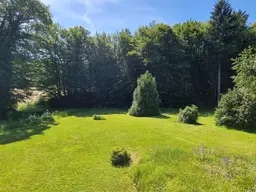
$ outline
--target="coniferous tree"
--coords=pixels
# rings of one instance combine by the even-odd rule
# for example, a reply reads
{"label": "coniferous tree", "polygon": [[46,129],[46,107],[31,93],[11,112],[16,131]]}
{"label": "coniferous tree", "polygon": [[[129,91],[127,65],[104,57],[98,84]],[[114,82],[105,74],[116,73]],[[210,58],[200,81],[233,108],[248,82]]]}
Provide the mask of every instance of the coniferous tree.
{"label": "coniferous tree", "polygon": [[212,89],[213,91],[217,90],[217,100],[220,101],[220,94],[224,92],[225,93],[228,89],[233,87],[232,79],[231,78],[234,74],[232,70],[232,63],[231,59],[236,57],[239,53],[247,47],[247,43],[245,41],[245,35],[248,28],[247,24],[248,16],[246,13],[240,10],[236,12],[233,9],[229,1],[227,0],[219,0],[215,5],[214,9],[211,15],[209,33],[208,40],[210,44],[209,48],[210,56],[209,60],[212,61],[213,68],[212,72],[213,80],[212,84],[213,88]]}
{"label": "coniferous tree", "polygon": [[155,116],[160,114],[159,101],[159,95],[157,89],[155,78],[148,71],[144,74],[140,76],[139,80],[138,78],[137,87],[134,92],[133,98],[133,102],[129,112],[130,115],[139,117],[150,116]]}

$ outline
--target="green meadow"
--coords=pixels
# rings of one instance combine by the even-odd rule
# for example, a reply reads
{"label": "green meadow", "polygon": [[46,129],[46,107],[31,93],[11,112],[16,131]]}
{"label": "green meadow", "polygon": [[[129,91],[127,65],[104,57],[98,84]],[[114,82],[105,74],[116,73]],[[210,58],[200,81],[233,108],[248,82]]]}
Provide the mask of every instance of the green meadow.
{"label": "green meadow", "polygon": [[[138,118],[127,115],[126,110],[112,109],[85,109],[83,110],[71,110],[54,114],[52,121],[32,123],[24,123],[20,122],[7,129],[6,127],[11,125],[2,123],[0,135],[0,191],[5,192],[46,191],[75,192],[90,191],[97,192],[137,191],[254,191],[256,187],[255,175],[256,165],[255,159],[256,135],[248,133],[215,126],[213,114],[201,113],[198,125],[189,125],[177,123],[177,112],[164,111],[161,116],[149,118]],[[130,167],[120,168],[112,167],[110,159],[112,150],[116,148],[126,148],[131,154],[133,162]],[[94,121],[92,117],[95,113],[104,116],[106,120]]]}

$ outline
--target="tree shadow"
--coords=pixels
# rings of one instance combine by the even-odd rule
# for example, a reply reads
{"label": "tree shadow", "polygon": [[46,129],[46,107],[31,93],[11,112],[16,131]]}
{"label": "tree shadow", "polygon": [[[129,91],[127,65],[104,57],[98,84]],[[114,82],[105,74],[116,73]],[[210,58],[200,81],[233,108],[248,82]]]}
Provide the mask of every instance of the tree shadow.
{"label": "tree shadow", "polygon": [[171,117],[161,114],[162,115],[156,116],[151,117],[151,118],[160,119],[170,119]]}
{"label": "tree shadow", "polygon": [[[126,114],[128,113],[128,109],[112,108],[94,108],[88,109],[90,108],[86,108],[82,109],[73,109],[65,110],[59,113],[64,117],[66,116],[83,117],[92,117],[95,115],[103,116],[106,115],[124,114]],[[166,115],[162,114],[161,115],[149,117],[148,118],[164,119],[168,119],[172,118]],[[164,113],[167,114],[174,114],[169,111],[169,113]]]}
{"label": "tree shadow", "polygon": [[220,128],[224,128],[228,130],[236,131],[250,134],[255,135],[256,134],[256,130],[252,128],[253,129],[242,129],[226,126],[217,126]]}
{"label": "tree shadow", "polygon": [[175,123],[184,124],[185,125],[198,126],[203,126],[206,124],[198,123],[200,122],[192,123],[184,123],[178,121],[178,120],[176,121],[175,122]]}
{"label": "tree shadow", "polygon": [[127,114],[127,109],[110,108],[94,108],[92,109],[74,109],[66,110],[65,112],[67,116],[84,117],[93,117],[93,115],[105,115],[122,114]]}
{"label": "tree shadow", "polygon": [[191,125],[198,126],[203,126],[204,124],[197,122],[195,124],[191,124]]}
{"label": "tree shadow", "polygon": [[52,116],[34,116],[33,118],[29,118],[24,120],[20,120],[16,121],[8,122],[4,124],[0,125],[1,128],[0,133],[0,145],[8,144],[28,139],[32,136],[34,135],[43,134],[43,131],[50,128],[53,125],[57,125],[57,124]]}

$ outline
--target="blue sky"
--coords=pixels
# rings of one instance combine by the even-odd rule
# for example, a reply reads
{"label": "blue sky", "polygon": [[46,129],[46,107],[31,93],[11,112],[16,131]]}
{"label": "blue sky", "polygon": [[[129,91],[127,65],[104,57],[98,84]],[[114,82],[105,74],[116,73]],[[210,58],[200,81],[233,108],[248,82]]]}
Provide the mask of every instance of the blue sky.
{"label": "blue sky", "polygon": [[[96,31],[100,32],[104,31],[108,33],[113,33],[127,27],[132,31],[134,31],[140,26],[149,24],[153,20],[170,24],[171,25],[192,19],[200,21],[209,21],[210,13],[216,0],[40,0],[46,4],[50,5],[54,20],[62,26],[67,28],[79,25],[83,26],[94,34]],[[230,0],[233,8],[237,10],[238,9],[246,10],[249,15],[250,13],[249,23],[256,21],[256,0]]]}

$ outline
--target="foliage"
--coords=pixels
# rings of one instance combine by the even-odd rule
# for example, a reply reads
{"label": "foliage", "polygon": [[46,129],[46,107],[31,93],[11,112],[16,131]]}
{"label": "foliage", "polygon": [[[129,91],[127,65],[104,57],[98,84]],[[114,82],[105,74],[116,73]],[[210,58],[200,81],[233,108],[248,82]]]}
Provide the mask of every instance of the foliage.
{"label": "foliage", "polygon": [[19,103],[17,107],[17,111],[20,112],[34,113],[39,112],[43,112],[47,110],[48,109],[50,109],[48,102],[48,101],[42,98],[37,101],[30,101],[23,103]]}
{"label": "foliage", "polygon": [[129,166],[132,161],[131,159],[131,155],[126,151],[128,150],[122,149],[116,149],[112,151],[111,161],[113,166],[121,167],[125,166]]}
{"label": "foliage", "polygon": [[[209,31],[207,35],[207,47],[209,56],[208,61],[211,66],[209,76],[212,78],[211,83],[213,87],[213,91],[217,90],[217,95],[218,101],[221,93],[227,93],[228,89],[233,87],[233,83],[231,78],[234,74],[234,71],[232,69],[232,63],[231,59],[236,57],[250,44],[249,40],[249,36],[246,36],[248,29],[247,22],[248,18],[248,14],[246,12],[239,10],[240,11],[235,11],[228,0],[220,0],[216,2],[213,12],[211,14],[210,24]],[[214,95],[214,91],[213,93],[210,95]]]}
{"label": "foliage", "polygon": [[[25,87],[30,76],[28,77],[24,67],[23,69],[24,75],[22,78],[20,71],[23,68],[16,66],[19,65],[28,66],[29,61],[24,65],[24,61],[26,61],[33,58],[34,52],[34,45],[35,39],[33,38],[35,33],[39,30],[39,26],[47,25],[47,24],[51,23],[49,8],[42,3],[38,0],[19,0],[15,1],[4,0],[0,2],[0,10],[0,43],[1,41],[0,50],[0,96],[0,119],[4,118],[9,110],[17,102],[12,98],[12,94],[11,90],[17,87],[22,81],[26,83],[21,86]],[[26,68],[27,71],[32,68]],[[16,77],[13,75],[17,75]]]}
{"label": "foliage", "polygon": [[180,111],[178,115],[179,117],[179,122],[189,124],[196,124],[198,119],[198,107],[194,105],[190,106],[186,106],[184,110],[180,109]]}
{"label": "foliage", "polygon": [[133,98],[133,102],[131,107],[129,110],[129,114],[133,116],[141,117],[148,116],[156,116],[160,114],[159,101],[159,97],[156,84],[155,78],[147,71],[145,74],[141,75],[141,76],[138,80],[137,85],[138,83],[137,87],[134,92]]}
{"label": "foliage", "polygon": [[249,48],[245,50],[240,54],[238,58],[234,59],[234,63],[233,70],[236,71],[236,75],[233,77],[234,81],[234,82],[239,89],[243,92],[250,95],[252,98],[253,100],[256,96],[256,47],[249,47]]}
{"label": "foliage", "polygon": [[[139,27],[133,34],[128,28],[114,34],[100,33],[92,34],[84,28],[77,26],[67,29],[63,28],[57,23],[52,23],[49,8],[37,0],[2,0],[0,6],[0,82],[0,118],[7,115],[11,109],[15,108],[18,102],[24,101],[34,88],[42,90],[50,97],[51,107],[58,108],[118,107],[127,108],[131,106],[133,93],[138,78],[148,70],[156,79],[162,107],[172,107],[177,108],[193,103],[201,107],[207,108],[216,106],[216,100],[219,92],[224,93],[234,85],[231,78],[234,74],[231,59],[237,57],[240,52],[249,45],[255,44],[255,25],[247,26],[248,14],[242,10],[235,11],[227,0],[220,0],[216,2],[209,21],[204,23],[192,20],[172,26],[162,23],[153,22],[148,25]],[[220,90],[216,92],[219,86]]]}
{"label": "foliage", "polygon": [[223,95],[220,102],[219,103],[218,108],[217,108],[215,113],[216,123],[219,126],[225,125],[229,127],[238,127],[236,128],[242,127],[242,124],[239,113],[242,102],[243,97],[242,96],[237,90],[230,90],[227,94]]}
{"label": "foliage", "polygon": [[184,60],[184,56],[181,43],[169,25],[161,23],[153,23],[148,26],[140,27],[135,35],[135,39],[137,48],[134,52],[143,58],[143,62],[147,70],[154,75],[158,84],[158,88],[161,99],[162,104],[165,106],[175,106],[178,102],[179,98],[183,98],[186,91],[187,81],[187,64]]}
{"label": "foliage", "polygon": [[209,76],[209,67],[207,64],[206,38],[209,27],[209,23],[205,23],[199,22],[192,20],[179,24],[173,25],[173,30],[181,42],[187,67],[184,75],[186,75],[185,87],[186,91],[182,94],[187,103],[186,104],[183,100],[181,104],[184,105],[191,103],[195,103],[199,105],[207,107],[207,106],[211,106],[212,99],[209,93],[211,86],[210,84],[211,80]]}
{"label": "foliage", "polygon": [[222,97],[221,102],[220,102],[216,111],[216,125],[224,125],[228,127],[235,128],[241,130],[254,131],[256,124],[256,88],[255,90],[256,82],[256,63],[255,65],[256,55],[255,48],[250,47],[250,48],[244,51],[238,58],[234,60],[234,65],[233,69],[238,73],[234,77],[234,81],[236,86],[234,90],[230,91]]}

